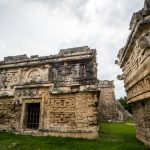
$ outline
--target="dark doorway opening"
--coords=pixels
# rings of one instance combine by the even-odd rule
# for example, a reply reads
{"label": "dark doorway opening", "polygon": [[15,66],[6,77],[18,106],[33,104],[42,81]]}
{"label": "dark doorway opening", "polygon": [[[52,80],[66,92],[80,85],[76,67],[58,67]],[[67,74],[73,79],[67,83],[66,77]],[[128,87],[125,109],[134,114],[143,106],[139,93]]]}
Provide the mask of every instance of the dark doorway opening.
{"label": "dark doorway opening", "polygon": [[40,103],[27,103],[26,106],[26,128],[34,129],[38,129],[39,125],[40,110]]}

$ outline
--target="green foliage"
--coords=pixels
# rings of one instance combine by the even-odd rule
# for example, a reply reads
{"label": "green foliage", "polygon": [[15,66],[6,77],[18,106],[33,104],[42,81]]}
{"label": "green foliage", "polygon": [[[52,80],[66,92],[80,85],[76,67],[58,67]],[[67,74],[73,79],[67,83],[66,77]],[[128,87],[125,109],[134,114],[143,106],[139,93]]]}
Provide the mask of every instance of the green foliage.
{"label": "green foliage", "polygon": [[96,140],[78,139],[71,138],[51,137],[50,136],[44,137],[40,137],[25,135],[17,135],[10,133],[8,133],[0,132],[0,150],[8,149],[9,150],[149,150],[144,145],[136,140],[135,135],[135,130],[134,126],[129,124],[123,123],[103,123],[100,125],[99,136],[100,138]]}
{"label": "green foliage", "polygon": [[127,104],[127,97],[125,96],[123,97],[122,97],[119,99],[118,100],[124,107],[127,111],[128,109],[128,113],[129,111],[132,115],[132,105],[131,104]]}

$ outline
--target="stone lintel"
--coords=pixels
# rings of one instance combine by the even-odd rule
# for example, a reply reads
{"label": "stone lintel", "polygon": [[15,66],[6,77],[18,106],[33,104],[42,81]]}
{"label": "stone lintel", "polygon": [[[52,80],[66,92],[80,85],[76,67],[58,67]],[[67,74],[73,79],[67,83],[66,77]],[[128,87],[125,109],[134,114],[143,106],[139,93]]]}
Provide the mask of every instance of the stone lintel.
{"label": "stone lintel", "polygon": [[47,87],[53,86],[53,84],[47,84],[43,83],[45,84],[40,84],[26,85],[17,85],[16,84],[15,89],[21,89],[28,88],[26,89],[30,88],[34,88]]}
{"label": "stone lintel", "polygon": [[100,89],[99,91],[98,88],[94,85],[83,85],[85,86],[81,85],[77,85],[79,86],[74,86],[68,87],[70,86],[66,87],[54,87],[50,88],[50,93],[53,94],[62,94],[73,93],[77,93],[90,92],[94,92],[98,93],[96,92],[100,93]]}

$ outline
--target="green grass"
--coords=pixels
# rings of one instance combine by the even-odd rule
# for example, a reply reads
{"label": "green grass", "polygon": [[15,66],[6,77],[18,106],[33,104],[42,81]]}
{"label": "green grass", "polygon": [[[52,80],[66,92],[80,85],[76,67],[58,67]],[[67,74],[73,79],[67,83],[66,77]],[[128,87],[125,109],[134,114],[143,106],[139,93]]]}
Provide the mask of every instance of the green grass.
{"label": "green grass", "polygon": [[100,138],[96,140],[78,139],[71,138],[51,137],[50,136],[44,137],[29,136],[23,135],[17,135],[10,133],[8,133],[0,132],[0,150],[51,150],[149,150],[144,145],[136,140],[135,135],[135,130],[133,125],[128,125],[125,123],[102,123],[100,126],[99,136]]}

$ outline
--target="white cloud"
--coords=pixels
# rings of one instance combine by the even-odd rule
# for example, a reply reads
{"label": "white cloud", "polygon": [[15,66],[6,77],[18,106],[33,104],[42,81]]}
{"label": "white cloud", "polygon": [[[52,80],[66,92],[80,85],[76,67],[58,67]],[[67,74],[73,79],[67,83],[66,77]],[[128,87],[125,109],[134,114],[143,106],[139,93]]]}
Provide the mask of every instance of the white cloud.
{"label": "white cloud", "polygon": [[95,0],[50,0],[0,0],[0,18],[1,22],[0,27],[0,40],[3,41],[0,45],[0,59],[3,59],[4,56],[13,55],[23,54],[34,55],[32,54],[45,55],[56,54],[59,49],[87,45],[92,48],[96,48],[98,53],[97,58],[99,64],[98,67],[98,77],[101,79],[115,80],[116,90],[116,97],[124,96],[125,92],[124,91],[123,83],[116,80],[116,76],[121,73],[121,69],[114,64],[117,54],[118,50],[124,45],[127,39],[129,32],[128,30],[131,17],[134,11],[137,11],[143,7],[144,0],[114,0],[99,0],[101,1]]}

